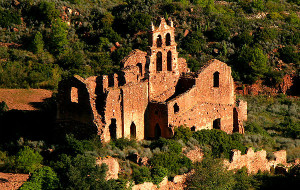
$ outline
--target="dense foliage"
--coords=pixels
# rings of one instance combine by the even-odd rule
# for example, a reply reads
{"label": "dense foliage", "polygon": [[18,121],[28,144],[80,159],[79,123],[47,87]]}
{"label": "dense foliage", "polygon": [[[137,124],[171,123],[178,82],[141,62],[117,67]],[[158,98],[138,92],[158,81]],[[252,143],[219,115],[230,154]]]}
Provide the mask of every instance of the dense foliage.
{"label": "dense foliage", "polygon": [[[209,59],[216,58],[227,63],[232,66],[235,79],[245,83],[252,83],[259,79],[267,81],[271,78],[275,78],[270,85],[275,86],[281,82],[280,78],[286,74],[290,74],[294,71],[299,72],[299,49],[300,35],[299,28],[300,20],[298,14],[300,4],[296,1],[279,1],[272,0],[242,1],[228,1],[170,0],[166,1],[160,0],[114,0],[106,1],[75,0],[69,1],[59,0],[55,1],[45,0],[22,0],[13,2],[5,1],[0,4],[0,39],[1,43],[0,48],[0,87],[11,88],[23,88],[27,87],[56,89],[59,80],[63,77],[67,77],[76,74],[86,77],[93,75],[108,74],[120,69],[120,62],[131,50],[136,48],[146,51],[148,43],[147,33],[152,20],[154,24],[157,17],[173,18],[176,28],[176,41],[178,45],[179,55],[185,57],[192,71],[196,71]],[[116,45],[117,41],[121,46]]]}

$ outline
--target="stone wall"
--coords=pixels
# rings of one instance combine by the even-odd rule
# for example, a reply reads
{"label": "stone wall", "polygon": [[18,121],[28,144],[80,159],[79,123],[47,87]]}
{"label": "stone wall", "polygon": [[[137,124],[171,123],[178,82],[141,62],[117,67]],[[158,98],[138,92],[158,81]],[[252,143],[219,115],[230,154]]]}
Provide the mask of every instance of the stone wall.
{"label": "stone wall", "polygon": [[230,161],[224,161],[225,166],[227,166],[229,170],[238,169],[242,169],[240,168],[245,167],[247,168],[249,173],[257,173],[259,170],[264,171],[270,171],[270,168],[273,167],[275,168],[278,164],[286,164],[286,152],[285,150],[281,150],[276,152],[274,152],[275,160],[273,160],[269,161],[267,158],[267,154],[265,150],[258,151],[256,152],[251,148],[249,148],[246,154],[242,155],[241,156],[241,151],[237,150],[233,150],[233,153],[231,158]]}

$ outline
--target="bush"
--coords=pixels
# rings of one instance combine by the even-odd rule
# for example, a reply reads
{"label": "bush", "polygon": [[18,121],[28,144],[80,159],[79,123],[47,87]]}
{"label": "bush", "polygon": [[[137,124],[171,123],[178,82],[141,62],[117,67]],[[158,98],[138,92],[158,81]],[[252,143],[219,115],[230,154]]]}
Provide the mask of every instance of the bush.
{"label": "bush", "polygon": [[284,61],[288,63],[298,63],[300,59],[299,51],[298,53],[295,47],[291,46],[285,46],[287,47],[283,47],[279,52],[280,52],[280,58]]}
{"label": "bush", "polygon": [[153,149],[157,148],[161,149],[166,148],[165,152],[172,152],[170,153],[180,154],[182,151],[182,145],[178,142],[174,140],[162,138],[160,138],[157,140],[152,142],[150,146],[152,150]]}
{"label": "bush", "polygon": [[181,154],[180,155],[172,152],[171,152],[167,154],[165,153],[161,153],[154,155],[152,159],[150,160],[152,168],[153,167],[162,167],[167,169],[168,171],[168,176],[172,176],[180,174],[180,169],[184,167],[186,167],[189,171],[192,167],[192,163],[190,159],[185,156]]}
{"label": "bush", "polygon": [[219,130],[214,129],[210,130],[201,130],[194,133],[193,134],[193,138],[194,138],[198,141],[200,145],[207,145],[211,146],[212,150],[212,156],[215,158],[223,157],[228,159],[230,158],[231,150],[233,149],[237,149],[244,153],[246,151],[246,147],[242,144],[242,136],[239,134],[228,135],[226,132]]}
{"label": "bush", "polygon": [[31,189],[40,190],[49,190],[56,189],[58,188],[59,180],[56,174],[50,167],[46,166],[45,166],[34,172],[28,181],[24,183],[20,189],[21,190],[33,190]]}
{"label": "bush", "polygon": [[137,183],[135,184],[140,184],[146,182],[150,182],[151,180],[151,173],[148,167],[142,166],[143,167],[138,167],[134,169],[133,168],[133,172],[132,176],[134,180]]}
{"label": "bush", "polygon": [[169,171],[165,168],[161,166],[159,166],[151,168],[151,172],[152,180],[153,183],[158,185],[163,179],[163,178],[167,176],[168,172]]}
{"label": "bush", "polygon": [[29,147],[27,146],[26,146],[16,154],[16,163],[15,167],[18,171],[28,173],[28,172],[31,173],[35,171],[37,169],[41,167],[41,163],[43,159],[43,158],[40,154]]}
{"label": "bush", "polygon": [[216,26],[213,30],[213,38],[219,41],[225,40],[229,40],[228,39],[230,36],[230,32],[228,28],[222,24],[220,24]]}
{"label": "bush", "polygon": [[222,160],[218,159],[213,159],[208,157],[208,158],[203,159],[202,161],[195,164],[195,172],[188,181],[187,184],[189,189],[233,189],[235,182],[234,176],[232,171],[228,171],[222,164]]}
{"label": "bush", "polygon": [[182,42],[182,48],[188,52],[190,54],[196,54],[200,53],[203,48],[205,44],[206,43],[203,34],[199,31],[195,31],[197,32],[193,32],[185,37]]}
{"label": "bush", "polygon": [[21,24],[21,16],[19,12],[11,10],[6,10],[1,8],[3,7],[0,7],[0,26],[6,28],[13,25],[14,24],[19,24],[17,25]]}
{"label": "bush", "polygon": [[130,140],[126,138],[121,138],[117,139],[113,141],[110,142],[111,145],[116,147],[122,150],[123,150],[127,147],[131,146],[132,147],[137,147],[137,144],[135,140]]}
{"label": "bush", "polygon": [[178,140],[180,139],[184,141],[182,142],[186,142],[185,143],[192,137],[193,133],[190,129],[190,128],[184,126],[180,126],[180,127],[175,128],[174,133],[175,133],[173,139]]}

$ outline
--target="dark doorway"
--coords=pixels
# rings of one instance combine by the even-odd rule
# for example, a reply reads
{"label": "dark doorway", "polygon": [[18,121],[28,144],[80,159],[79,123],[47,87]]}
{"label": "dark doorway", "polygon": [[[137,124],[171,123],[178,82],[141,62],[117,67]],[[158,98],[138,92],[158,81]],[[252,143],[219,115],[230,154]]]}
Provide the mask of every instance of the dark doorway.
{"label": "dark doorway", "polygon": [[162,47],[162,39],[161,35],[158,35],[157,40],[157,47]]}
{"label": "dark doorway", "polygon": [[166,38],[166,46],[170,46],[171,44],[171,38],[170,33],[167,33]]}
{"label": "dark doorway", "polygon": [[158,123],[157,123],[155,127],[155,139],[159,139],[157,138],[161,137],[161,129]]}
{"label": "dark doorway", "polygon": [[167,69],[168,71],[172,71],[172,52],[170,51],[168,51],[167,56]]}
{"label": "dark doorway", "polygon": [[217,118],[219,119],[215,119],[213,122],[213,129],[221,129],[221,118]]}
{"label": "dark doorway", "polygon": [[194,131],[192,132],[196,131],[196,127],[194,125],[192,128],[191,126],[191,131]]}
{"label": "dark doorway", "polygon": [[219,87],[219,72],[216,72],[212,75],[214,75],[214,87]]}
{"label": "dark doorway", "polygon": [[158,71],[162,71],[162,53],[160,52],[158,52],[156,56],[157,56],[156,59],[156,70]]}
{"label": "dark doorway", "polygon": [[136,126],[133,121],[130,127],[130,139],[136,139]]}
{"label": "dark doorway", "polygon": [[141,76],[143,75],[142,71],[143,73],[142,69],[142,65],[143,64],[139,63],[137,65],[139,69],[139,74],[140,72]]}
{"label": "dark doorway", "polygon": [[233,122],[234,120],[233,125],[233,132],[239,132],[238,116],[238,113],[236,108],[234,108],[233,111]]}
{"label": "dark doorway", "polygon": [[117,133],[116,135],[117,130],[116,119],[112,118],[114,119],[111,119],[111,124],[109,126],[109,130],[111,139],[113,139],[113,140],[117,138]]}

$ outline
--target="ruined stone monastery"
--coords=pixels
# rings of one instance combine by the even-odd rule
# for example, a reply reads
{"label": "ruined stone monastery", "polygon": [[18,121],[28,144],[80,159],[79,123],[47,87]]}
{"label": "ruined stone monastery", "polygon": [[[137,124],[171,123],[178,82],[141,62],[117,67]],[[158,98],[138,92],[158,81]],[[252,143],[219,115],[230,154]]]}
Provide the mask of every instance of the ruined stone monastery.
{"label": "ruined stone monastery", "polygon": [[167,21],[161,18],[158,26],[151,25],[148,51],[133,50],[129,55],[122,60],[123,67],[121,71],[112,75],[94,76],[84,79],[78,76],[63,81],[59,84],[58,101],[58,113],[57,117],[59,122],[73,122],[88,128],[99,135],[103,141],[118,138],[134,138],[138,140],[162,137],[169,138],[174,135],[174,127],[185,125],[195,131],[203,129],[219,129],[228,133],[237,132],[243,133],[242,121],[247,120],[247,102],[237,101],[234,92],[234,85],[230,67],[224,63],[215,59],[210,61],[197,72],[190,72],[185,59],[178,58],[177,45],[175,41],[175,30],[171,18]]}

